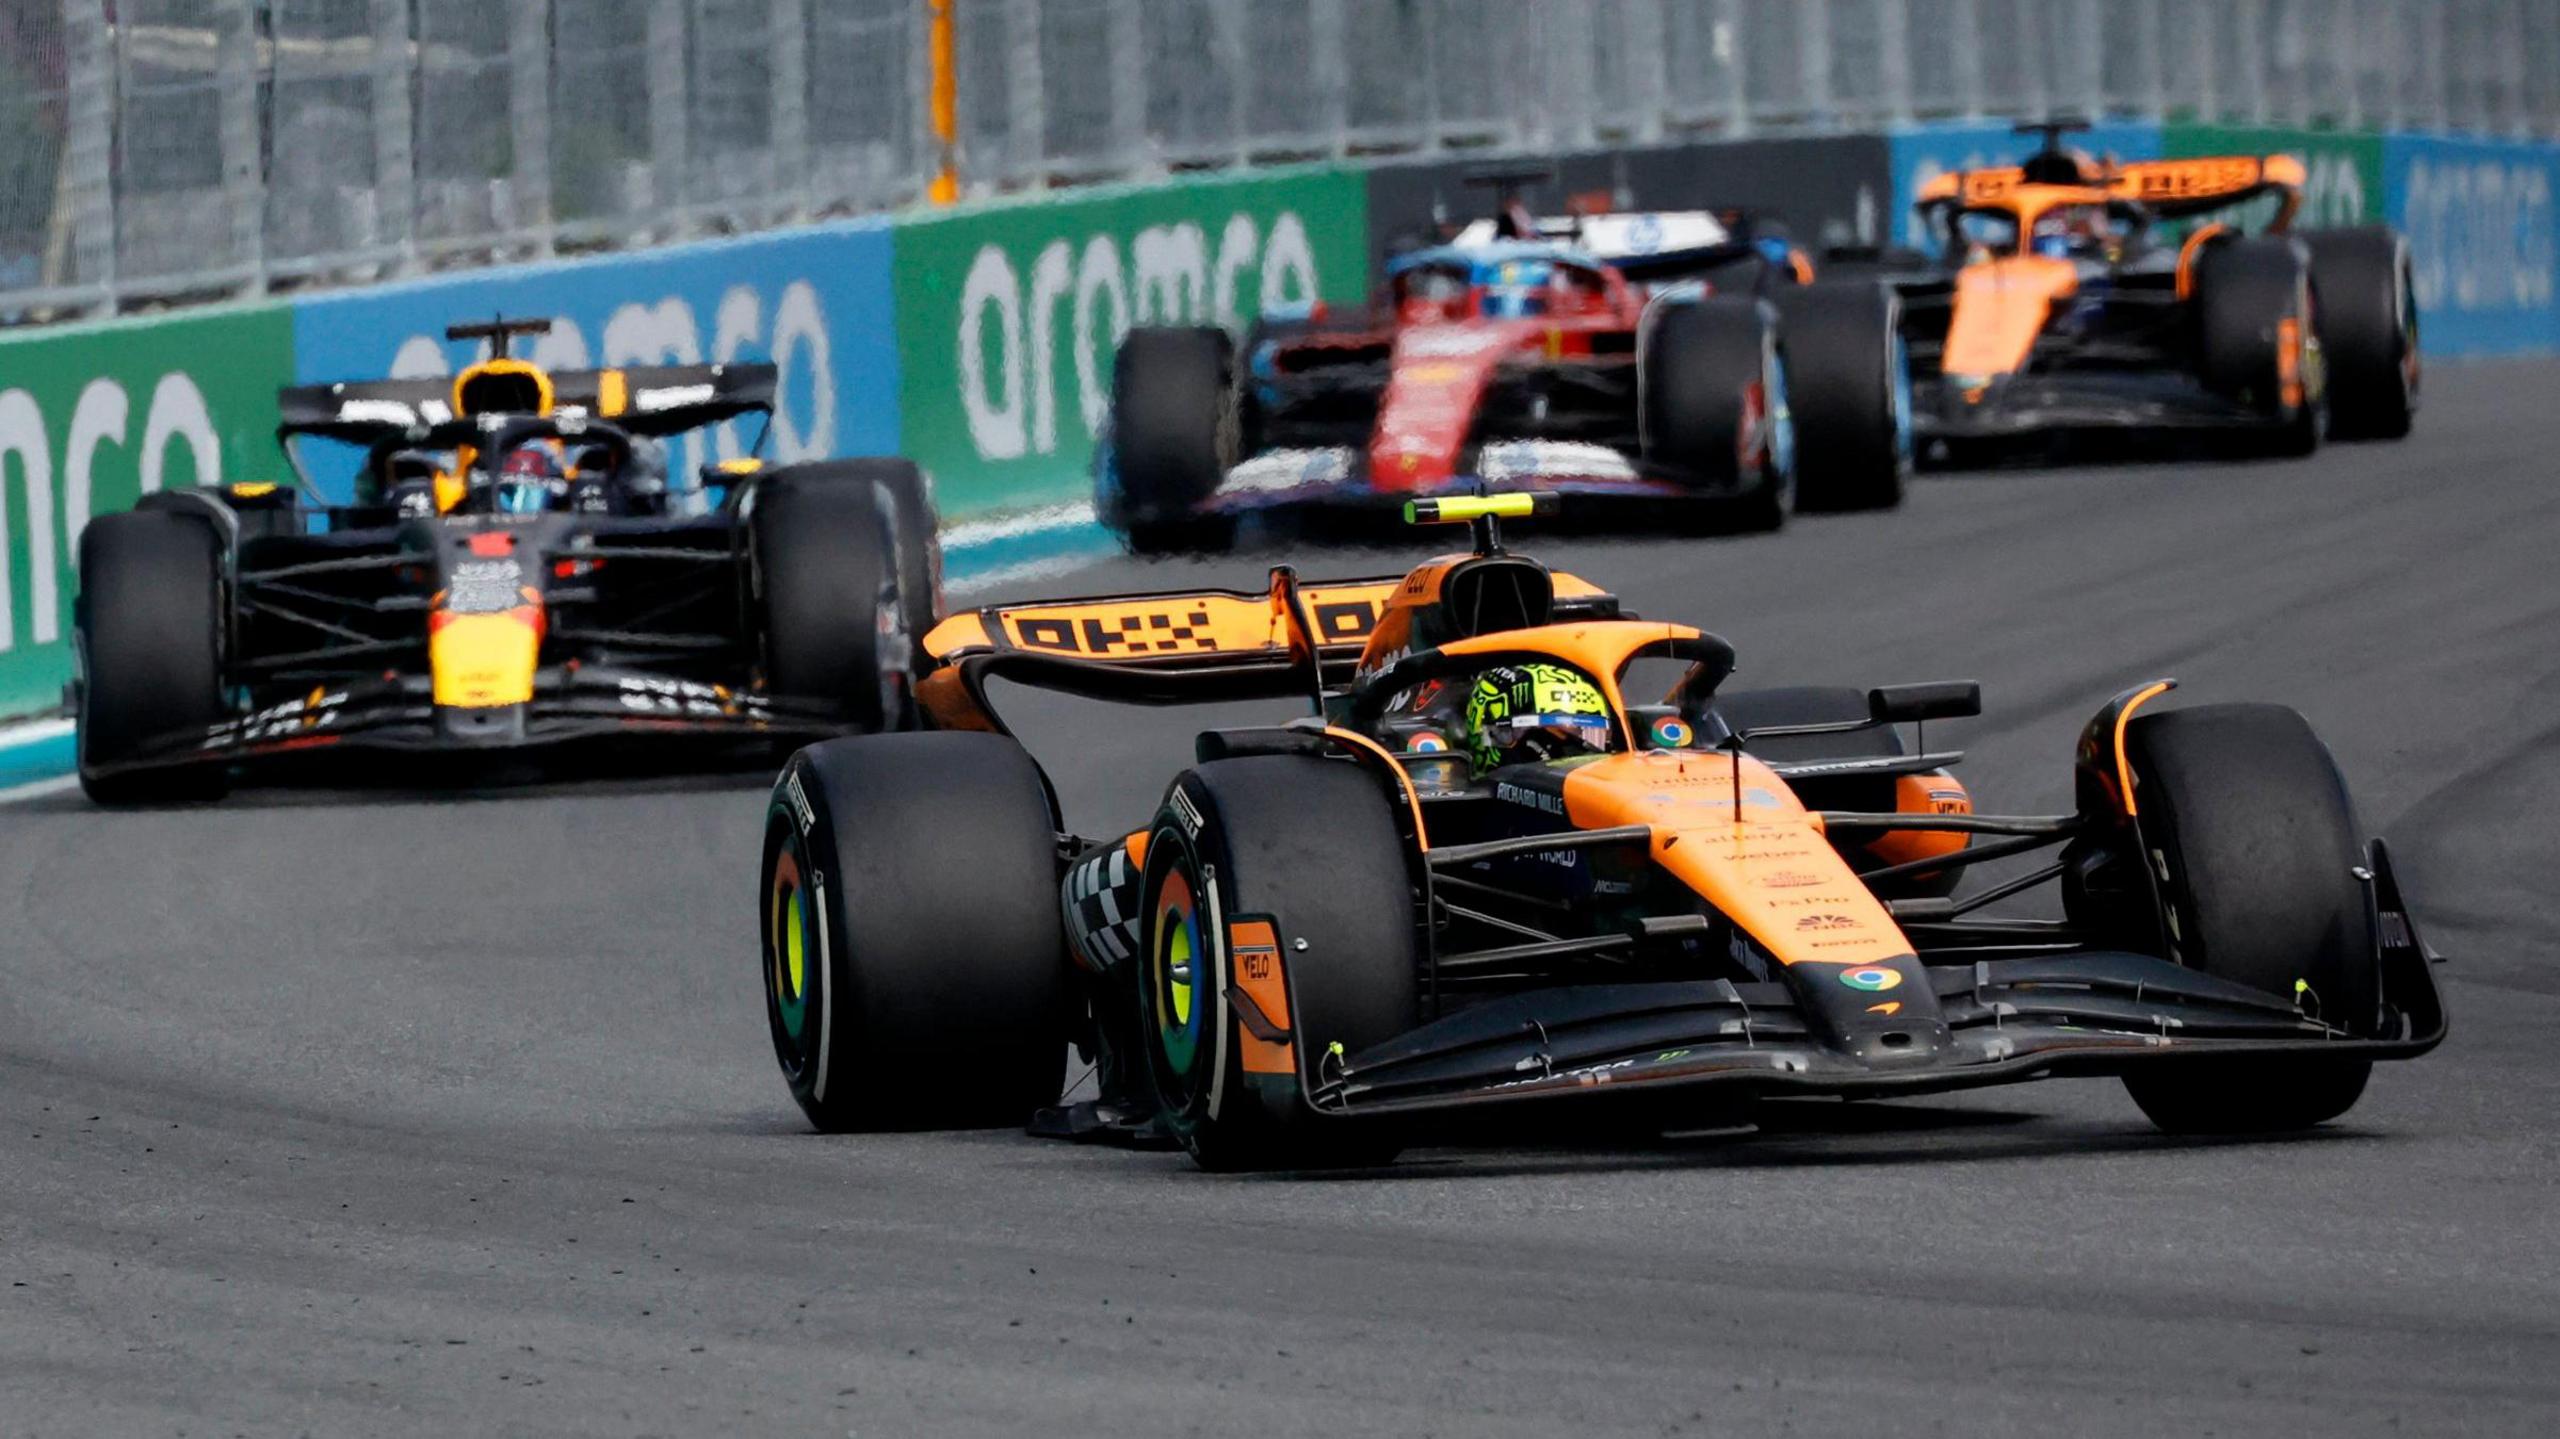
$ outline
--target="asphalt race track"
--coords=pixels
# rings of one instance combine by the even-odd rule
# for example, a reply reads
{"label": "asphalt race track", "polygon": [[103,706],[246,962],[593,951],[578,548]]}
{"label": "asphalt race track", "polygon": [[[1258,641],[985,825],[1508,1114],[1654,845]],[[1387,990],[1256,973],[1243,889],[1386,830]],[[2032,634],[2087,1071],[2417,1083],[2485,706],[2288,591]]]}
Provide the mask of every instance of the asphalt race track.
{"label": "asphalt race track", "polygon": [[[1803,520],[1773,539],[1559,545],[1547,557],[1618,588],[1643,613],[1701,620],[1741,646],[1744,684],[1980,678],[1993,714],[1961,728],[1976,796],[1998,810],[2065,805],[2067,745],[2090,708],[2131,680],[2174,673],[2189,699],[2264,698],[2302,707],[2340,754],[2371,828],[2391,838],[2445,971],[2455,1032],[2438,1056],[2384,1070],[2349,1121],[2289,1142],[2177,1143],[2158,1137],[2111,1082],[2071,1081],[1942,1101],[1785,1106],[1756,1135],[1418,1152],[1379,1175],[1214,1179],[1179,1157],[1050,1146],[1007,1133],[822,1139],[808,1134],[774,1070],[760,1009],[750,914],[762,791],[749,781],[443,796],[250,795],[217,808],[104,814],[66,793],[0,811],[0,1434],[1405,1433],[2551,1434],[2560,1419],[2560,919],[2560,364],[2438,367],[2417,439],[2290,462],[1932,476],[1898,516]],[[1203,720],[1058,704],[1046,757],[1081,828],[1141,820]],[[1255,576],[1254,561],[1099,568],[1038,587],[1059,592]],[[1309,573],[1390,570],[1420,547],[1363,556],[1291,555]]]}

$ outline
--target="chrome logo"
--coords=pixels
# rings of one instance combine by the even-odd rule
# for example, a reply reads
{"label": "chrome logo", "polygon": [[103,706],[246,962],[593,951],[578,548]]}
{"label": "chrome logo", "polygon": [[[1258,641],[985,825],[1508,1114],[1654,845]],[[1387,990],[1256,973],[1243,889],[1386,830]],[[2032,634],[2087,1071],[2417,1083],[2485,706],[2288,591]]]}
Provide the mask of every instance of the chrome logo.
{"label": "chrome logo", "polygon": [[1654,747],[1662,749],[1675,749],[1687,747],[1695,737],[1695,732],[1689,724],[1678,717],[1664,716],[1654,720],[1651,726],[1650,735]]}
{"label": "chrome logo", "polygon": [[1851,988],[1867,992],[1882,992],[1897,988],[1903,981],[1903,976],[1896,970],[1878,966],[1865,966],[1843,971],[1839,976],[1840,982]]}

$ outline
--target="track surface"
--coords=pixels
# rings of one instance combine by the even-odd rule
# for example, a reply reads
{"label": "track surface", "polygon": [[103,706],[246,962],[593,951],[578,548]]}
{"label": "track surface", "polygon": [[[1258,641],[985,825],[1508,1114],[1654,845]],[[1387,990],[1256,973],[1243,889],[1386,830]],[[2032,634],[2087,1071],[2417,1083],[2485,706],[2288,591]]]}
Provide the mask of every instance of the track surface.
{"label": "track surface", "polygon": [[[1616,586],[1644,613],[1700,618],[1741,646],[1748,684],[1980,677],[1995,714],[1964,728],[1975,792],[1999,809],[2065,804],[2067,744],[2087,711],[2124,682],[2174,672],[2190,699],[2265,698],[2301,706],[2334,745],[2449,967],[2455,1038],[2433,1059],[2385,1069],[2350,1121],[2294,1141],[2184,1145],[2156,1137],[2112,1083],[2068,1082],[1927,1103],[1798,1106],[1759,1137],[1416,1154],[1384,1176],[1237,1180],[1199,1176],[1181,1158],[1049,1146],[1004,1133],[827,1140],[807,1134],[772,1068],[753,972],[750,907],[761,794],[739,783],[433,798],[251,797],[214,809],[106,815],[65,796],[0,812],[0,1434],[1401,1432],[2550,1433],[2560,1408],[2560,922],[2551,887],[2560,869],[2560,367],[2439,368],[2418,439],[2284,464],[2001,473],[1928,479],[1902,515],[1803,522],[1767,540],[1562,546],[1548,557]],[[1048,756],[1081,827],[1141,819],[1199,721],[1064,708]],[[1238,564],[1097,568],[1048,591],[1250,576]],[[1309,570],[1392,570],[1401,553],[1296,559]]]}

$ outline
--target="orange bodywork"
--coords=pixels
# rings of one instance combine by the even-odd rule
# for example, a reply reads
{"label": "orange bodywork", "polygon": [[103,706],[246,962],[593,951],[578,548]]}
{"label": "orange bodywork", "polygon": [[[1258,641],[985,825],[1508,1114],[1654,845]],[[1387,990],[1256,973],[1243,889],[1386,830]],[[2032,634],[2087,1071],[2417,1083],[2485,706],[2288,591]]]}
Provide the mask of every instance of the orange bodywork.
{"label": "orange bodywork", "polygon": [[[1288,1032],[1292,1029],[1281,947],[1275,926],[1269,920],[1243,919],[1228,925],[1229,952],[1233,963],[1232,981],[1277,1031]],[[1265,1040],[1255,1035],[1250,1026],[1235,1026],[1241,1070],[1248,1074],[1294,1076],[1298,1071],[1292,1042]]]}
{"label": "orange bodywork", "polygon": [[[1642,824],[1652,828],[1651,860],[1753,936],[1780,963],[1876,964],[1912,953],[1912,947],[1879,901],[1833,848],[1821,825],[1768,766],[1746,755],[1737,759],[1704,751],[1658,751],[1610,756],[1572,769],[1563,786],[1568,817],[1578,829]],[[1742,804],[1738,814],[1733,802],[1737,763]]]}
{"label": "orange bodywork", "polygon": [[[1918,775],[1904,775],[1896,778],[1895,810],[1911,815],[1968,814],[1974,812],[1968,789],[1952,775],[1942,770]],[[1915,829],[1886,831],[1865,843],[1864,851],[1885,865],[1946,857],[1966,849],[1971,837],[1962,831]]]}
{"label": "orange bodywork", "polygon": [[[1953,312],[1939,368],[1971,399],[1978,399],[1992,379],[2020,371],[2056,305],[2078,293],[2077,268],[2068,260],[2025,252],[2039,220],[2060,207],[2134,203],[2165,216],[2200,214],[2271,190],[2283,198],[2270,230],[2285,230],[2299,206],[2307,171],[2294,156],[2233,156],[2107,164],[2083,160],[2084,184],[2029,182],[2022,166],[1972,170],[1942,174],[1923,184],[1914,203],[1924,213],[1948,209],[2001,212],[2015,221],[2016,252],[1978,258],[1956,271]],[[2178,261],[2177,284],[2181,299],[2191,290],[2193,265],[2204,241],[2228,227],[2206,224],[2185,242]]]}
{"label": "orange bodywork", "polygon": [[1924,208],[1952,203],[1968,207],[1995,207],[2015,211],[2024,235],[2036,217],[2057,204],[2133,201],[2163,213],[2194,213],[2272,190],[2284,197],[2272,230],[2286,229],[2298,208],[2308,173],[2299,158],[2280,154],[2261,157],[2229,156],[2104,164],[2084,163],[2085,184],[2028,183],[2023,167],[2002,167],[1950,172],[1923,183],[1914,202]]}
{"label": "orange bodywork", "polygon": [[[1573,768],[1563,784],[1566,817],[1578,829],[1649,825],[1653,861],[1739,925],[1779,962],[1869,965],[1913,952],[1913,947],[1786,783],[1758,759],[1685,749],[1614,754]],[[1678,624],[1612,620],[1518,630],[1450,644],[1443,651],[1462,654],[1543,653],[1575,666],[1596,679],[1615,719],[1625,724],[1625,702],[1615,679],[1631,658],[1650,646],[1703,633]]]}
{"label": "orange bodywork", "polygon": [[2064,259],[2030,255],[1994,259],[1966,266],[1956,276],[1956,299],[1941,361],[1943,372],[1957,385],[2012,373],[2023,367],[2057,304],[2078,292],[2076,266]]}

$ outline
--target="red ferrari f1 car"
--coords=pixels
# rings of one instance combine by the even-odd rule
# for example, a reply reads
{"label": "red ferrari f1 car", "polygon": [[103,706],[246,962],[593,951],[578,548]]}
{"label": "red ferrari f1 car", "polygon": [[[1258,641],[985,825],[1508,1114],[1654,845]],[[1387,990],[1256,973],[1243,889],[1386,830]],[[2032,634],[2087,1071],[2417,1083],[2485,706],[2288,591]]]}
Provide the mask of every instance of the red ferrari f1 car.
{"label": "red ferrari f1 car", "polygon": [[1473,492],[1481,482],[1574,494],[1581,519],[1775,528],[1793,508],[1863,510],[1899,504],[1912,459],[1909,384],[1896,297],[1872,279],[1815,283],[1802,253],[1701,212],[1593,215],[1543,222],[1507,195],[1499,218],[1390,261],[1382,295],[1366,310],[1267,316],[1238,343],[1217,327],[1135,329],[1123,341],[1116,360],[1110,430],[1097,455],[1097,513],[1138,552],[1226,549],[1244,525],[1316,536],[1373,533],[1414,497]]}

